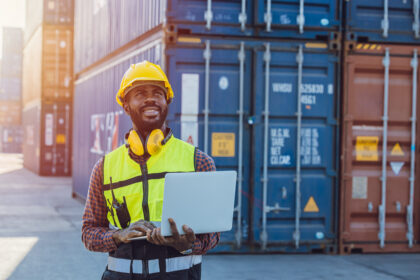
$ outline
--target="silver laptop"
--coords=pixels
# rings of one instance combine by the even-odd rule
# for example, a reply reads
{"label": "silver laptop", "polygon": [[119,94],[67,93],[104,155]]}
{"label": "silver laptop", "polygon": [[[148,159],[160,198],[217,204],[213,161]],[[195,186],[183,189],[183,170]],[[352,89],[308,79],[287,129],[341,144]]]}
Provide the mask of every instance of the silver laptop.
{"label": "silver laptop", "polygon": [[182,229],[182,225],[187,225],[192,228],[195,234],[227,231],[231,230],[233,217],[237,174],[236,171],[215,171],[213,172],[170,173],[165,176],[164,196],[162,213],[161,232],[162,236],[171,236],[172,234],[168,218],[173,218],[180,234],[185,234]]}

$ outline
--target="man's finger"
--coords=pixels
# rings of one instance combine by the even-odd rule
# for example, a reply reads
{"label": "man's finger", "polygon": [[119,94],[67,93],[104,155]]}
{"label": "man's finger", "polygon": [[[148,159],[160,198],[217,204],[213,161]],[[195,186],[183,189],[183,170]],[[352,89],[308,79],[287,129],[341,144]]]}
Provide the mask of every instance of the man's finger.
{"label": "man's finger", "polygon": [[152,243],[159,245],[162,245],[158,237],[157,238],[159,228],[155,228],[155,230],[154,228],[151,235]]}
{"label": "man's finger", "polygon": [[160,228],[157,229],[157,233],[156,237],[160,240],[158,241],[163,245],[167,245],[169,243],[169,239],[168,241],[165,237],[164,238],[161,234]]}
{"label": "man's finger", "polygon": [[191,241],[191,243],[195,241],[196,237],[193,230],[189,227],[187,225],[183,225],[183,229],[186,234],[186,238],[190,243]]}
{"label": "man's finger", "polygon": [[179,233],[177,229],[175,221],[171,218],[168,219],[168,220],[170,224],[172,235],[175,240],[178,240],[179,238]]}

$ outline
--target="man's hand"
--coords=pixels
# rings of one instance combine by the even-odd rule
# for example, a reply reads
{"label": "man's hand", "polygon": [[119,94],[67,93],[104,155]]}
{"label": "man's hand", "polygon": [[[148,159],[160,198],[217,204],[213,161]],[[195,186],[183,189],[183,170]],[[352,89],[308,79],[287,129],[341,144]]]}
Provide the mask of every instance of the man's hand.
{"label": "man's hand", "polygon": [[147,232],[147,240],[151,243],[158,245],[170,246],[181,252],[192,248],[194,242],[196,237],[192,229],[187,226],[188,225],[183,225],[183,229],[186,234],[184,235],[180,235],[177,229],[176,224],[172,218],[169,218],[168,220],[170,224],[172,235],[171,237],[164,237],[161,235],[160,228],[154,228],[151,232]]}
{"label": "man's hand", "polygon": [[114,233],[112,237],[117,245],[121,244],[122,243],[129,243],[131,238],[145,236],[148,232],[152,232],[152,230],[156,228],[155,225],[147,221],[141,220],[132,224],[128,227],[122,230],[119,230]]}

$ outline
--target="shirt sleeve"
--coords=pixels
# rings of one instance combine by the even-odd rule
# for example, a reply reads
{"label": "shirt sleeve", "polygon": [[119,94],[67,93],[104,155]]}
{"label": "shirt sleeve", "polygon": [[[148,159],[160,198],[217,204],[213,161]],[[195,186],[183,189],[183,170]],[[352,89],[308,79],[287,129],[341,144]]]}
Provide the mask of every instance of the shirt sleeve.
{"label": "shirt sleeve", "polygon": [[103,159],[100,159],[93,168],[90,180],[88,193],[84,211],[82,221],[82,241],[87,249],[91,251],[102,252],[109,252],[114,251],[118,248],[112,237],[113,234],[116,230],[109,229],[109,224],[107,218],[107,212],[105,200],[102,191],[103,181]]}
{"label": "shirt sleeve", "polygon": [[[199,255],[203,255],[209,250],[216,246],[220,239],[220,233],[212,233],[208,234],[199,234],[194,242],[192,250],[193,250],[193,254]],[[216,167],[214,161],[210,156],[203,152],[197,149],[196,152],[195,159],[196,171],[201,172],[216,171]]]}

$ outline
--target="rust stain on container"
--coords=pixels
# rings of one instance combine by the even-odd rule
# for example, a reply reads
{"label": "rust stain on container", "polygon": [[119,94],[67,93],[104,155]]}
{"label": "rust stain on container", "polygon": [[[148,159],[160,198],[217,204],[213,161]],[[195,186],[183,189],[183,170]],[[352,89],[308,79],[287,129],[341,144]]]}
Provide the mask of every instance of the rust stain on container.
{"label": "rust stain on container", "polygon": [[[359,44],[355,51],[346,52],[344,64],[344,88],[341,161],[342,165],[340,203],[340,253],[363,252],[420,252],[419,237],[419,178],[415,175],[414,196],[410,197],[410,176],[411,150],[412,100],[413,80],[419,80],[419,76],[413,78],[412,62],[415,48],[420,54],[420,48],[411,46],[395,46]],[[388,115],[384,114],[384,106],[386,81],[385,70],[387,50],[389,54],[389,94]],[[386,180],[385,189],[386,199],[383,200],[382,174],[383,146],[386,142]],[[409,214],[410,198],[414,201],[412,246],[409,245]],[[385,209],[385,218],[380,219],[382,205]],[[420,135],[417,131],[416,146],[419,146]],[[387,134],[384,142],[384,127],[387,127]],[[384,234],[383,243],[381,247],[381,234]],[[418,155],[415,161],[418,170]],[[381,232],[381,223],[385,230]],[[384,126],[384,119],[388,124]]]}

